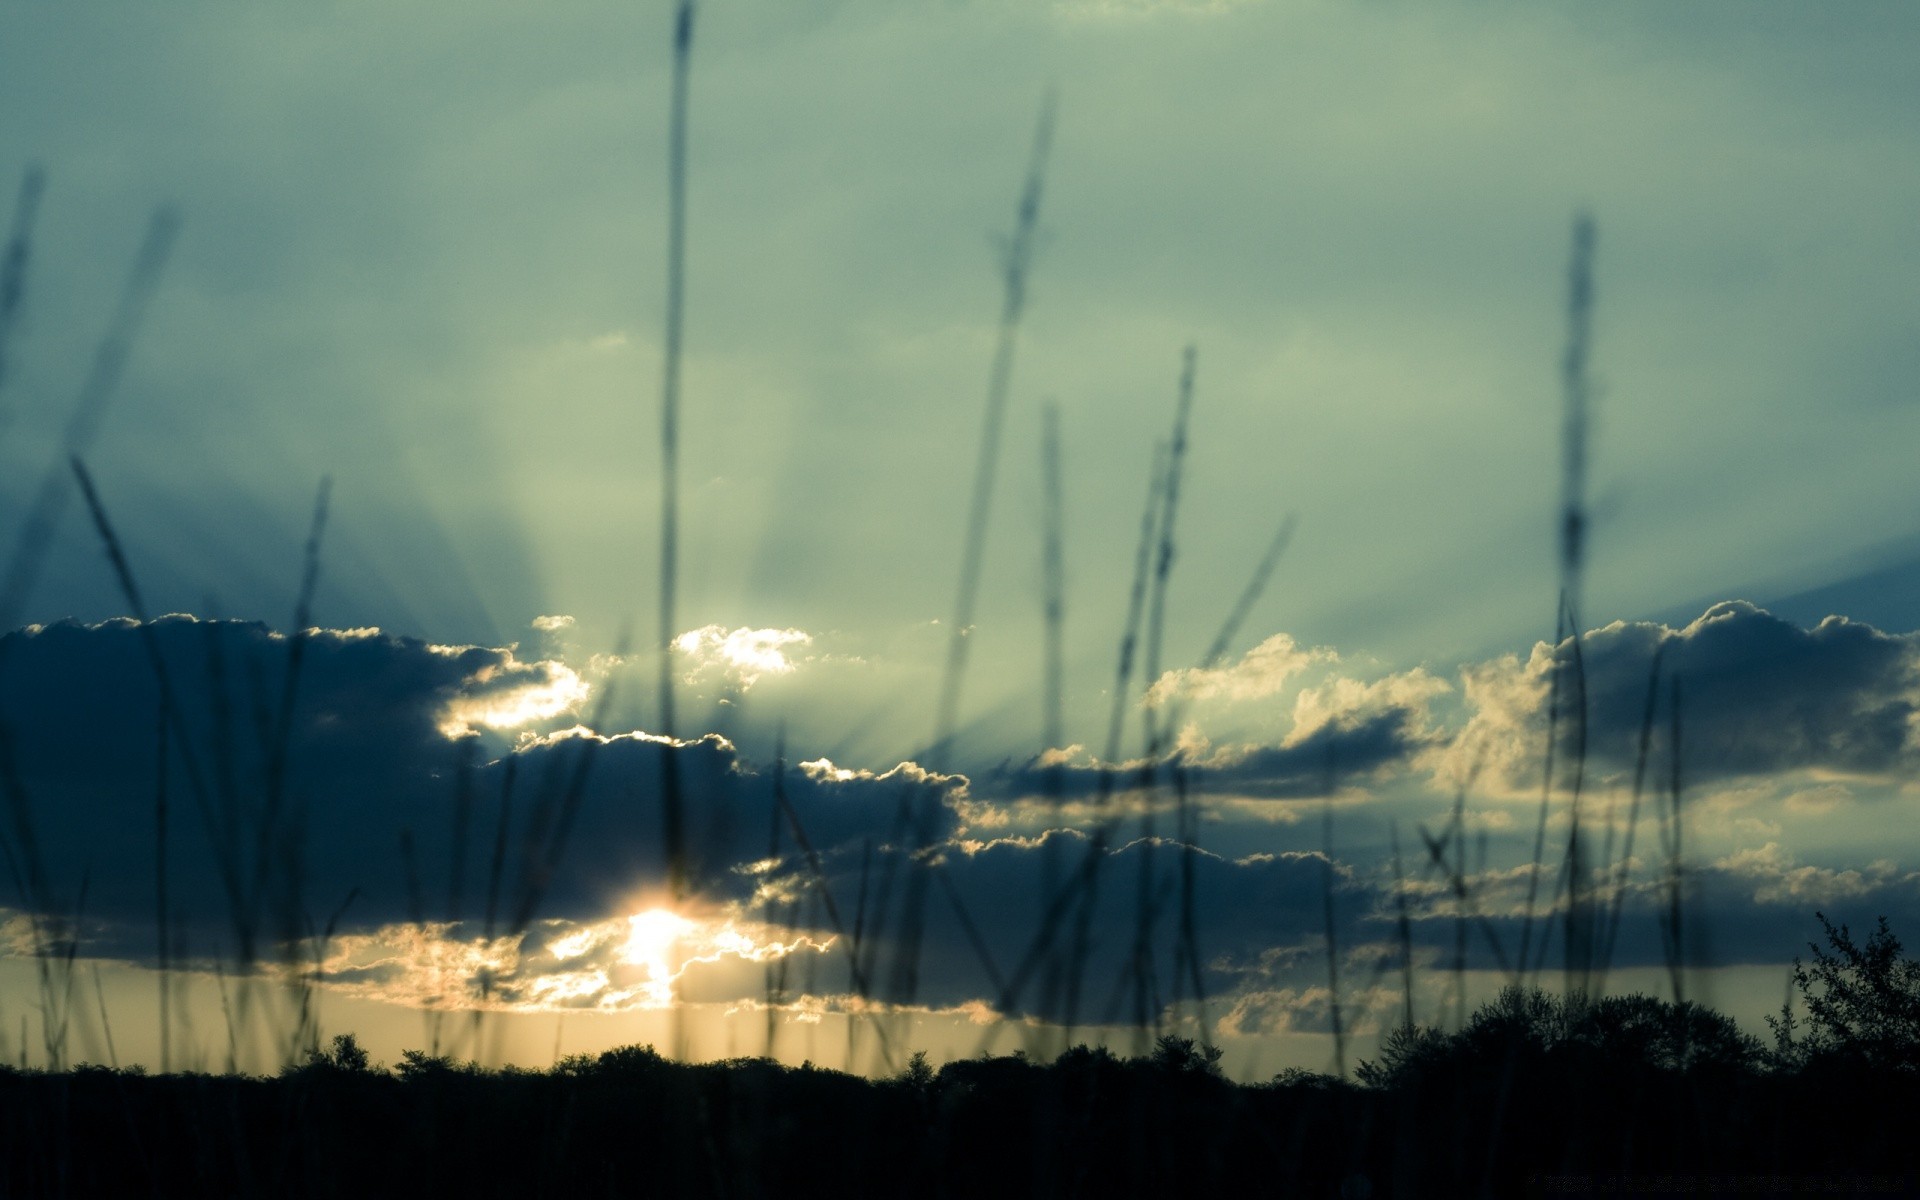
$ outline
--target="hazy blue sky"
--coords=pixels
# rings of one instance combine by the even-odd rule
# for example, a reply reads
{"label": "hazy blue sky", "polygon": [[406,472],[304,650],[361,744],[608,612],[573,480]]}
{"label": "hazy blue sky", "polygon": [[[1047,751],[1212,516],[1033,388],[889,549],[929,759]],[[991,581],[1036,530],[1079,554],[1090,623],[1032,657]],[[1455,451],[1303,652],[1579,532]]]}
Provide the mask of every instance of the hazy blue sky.
{"label": "hazy blue sky", "polygon": [[[1919,10],[1906,3],[1343,3],[1315,0],[743,0],[702,6],[692,82],[682,627],[786,631],[784,671],[725,666],[714,638],[688,657],[691,733],[724,732],[761,771],[783,724],[791,755],[882,773],[928,743],[999,302],[999,265],[1043,95],[1059,102],[962,719],[966,799],[949,810],[978,894],[1001,897],[992,837],[1074,825],[1027,805],[1040,738],[1040,405],[1058,402],[1064,442],[1069,742],[1099,749],[1149,463],[1170,424],[1183,347],[1199,353],[1164,663],[1195,663],[1285,513],[1298,534],[1221,672],[1167,681],[1191,700],[1182,744],[1209,796],[1202,842],[1223,854],[1220,906],[1223,993],[1278,995],[1246,962],[1317,932],[1230,927],[1241,885],[1317,912],[1318,883],[1246,856],[1316,849],[1327,754],[1337,755],[1357,915],[1371,910],[1388,820],[1436,822],[1470,765],[1496,864],[1531,834],[1553,613],[1565,272],[1573,214],[1597,218],[1591,543],[1584,619],[1593,636],[1596,797],[1626,781],[1652,644],[1689,678],[1704,906],[1722,905],[1722,958],[1781,963],[1807,938],[1818,903],[1918,913],[1910,823],[1920,589],[1920,294]],[[0,393],[0,532],[9,553],[155,205],[174,205],[182,233],[89,461],[153,609],[288,626],[313,488],[335,481],[315,623],[395,635],[336,639],[313,710],[394,715],[315,734],[293,763],[344,891],[360,834],[389,866],[394,828],[438,829],[445,806],[394,820],[387,797],[450,789],[449,712],[491,689],[559,687],[541,731],[572,723],[623,677],[600,733],[648,727],[644,671],[610,675],[602,654],[653,640],[669,6],[665,5],[10,6],[0,13],[0,182],[39,162],[48,180]],[[45,807],[79,818],[71,874],[87,856],[85,803],[144,804],[148,784],[78,770],[151,733],[137,639],[111,626],[32,641],[0,684],[11,723],[84,748],[34,761]],[[22,620],[98,622],[127,612],[80,508],[69,509]],[[884,827],[894,802],[877,783],[869,821],[841,828],[834,868],[853,886],[860,830]],[[765,797],[754,791],[739,845],[716,833],[730,864],[764,841]],[[613,823],[574,882],[623,869]],[[604,879],[566,901],[580,921],[615,911]],[[277,651],[261,629],[230,626],[235,664]],[[942,1004],[970,998],[966,959],[928,985]],[[496,774],[516,729],[480,735]],[[460,660],[396,638],[490,648]],[[364,922],[404,916],[396,890]],[[1632,954],[1659,959],[1650,925]]]}

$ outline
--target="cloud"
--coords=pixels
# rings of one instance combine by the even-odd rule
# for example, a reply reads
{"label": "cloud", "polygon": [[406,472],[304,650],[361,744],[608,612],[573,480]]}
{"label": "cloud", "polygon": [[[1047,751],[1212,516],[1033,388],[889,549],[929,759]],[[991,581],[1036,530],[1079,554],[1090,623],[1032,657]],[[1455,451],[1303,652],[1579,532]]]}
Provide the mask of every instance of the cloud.
{"label": "cloud", "polygon": [[[938,1005],[974,998],[999,1001],[991,976],[1021,981],[1016,1015],[1064,1017],[1064,993],[1048,989],[1043,963],[1071,961],[1079,919],[1071,906],[1057,909],[1051,926],[1045,920],[1059,893],[1048,890],[1046,879],[1065,880],[1097,854],[1099,883],[1087,915],[1080,1020],[1096,1022],[1133,1017],[1134,954],[1143,881],[1158,898],[1147,945],[1150,987],[1164,1005],[1178,991],[1191,995],[1189,966],[1177,951],[1181,889],[1188,870],[1203,934],[1198,961],[1204,964],[1219,956],[1249,957],[1319,921],[1328,874],[1326,860],[1317,854],[1284,853],[1231,861],[1163,839],[1133,839],[1099,850],[1085,833],[1054,831],[1032,839],[1012,838],[948,849],[926,865],[912,868],[902,859],[871,864],[875,881],[890,870],[921,872],[924,900],[915,1000]],[[893,920],[868,925],[868,938],[877,938],[875,985],[883,998],[892,999],[902,933],[897,920],[911,877],[902,874],[894,882]],[[859,893],[862,860],[849,855],[829,867],[829,883],[842,903]],[[995,971],[983,963],[953,904],[957,895],[975,929],[984,931]],[[1342,891],[1357,887],[1349,869],[1336,865],[1331,879]],[[1222,988],[1222,977],[1210,968],[1203,971],[1201,985],[1210,995]]]}
{"label": "cloud", "polygon": [[[1586,634],[1581,647],[1589,717],[1589,763],[1617,776],[1635,764],[1655,653],[1660,655],[1660,679],[1654,692],[1656,745],[1664,755],[1671,721],[1672,683],[1679,682],[1684,777],[1696,782],[1816,769],[1885,779],[1920,762],[1920,680],[1914,635],[1894,635],[1834,615],[1807,629],[1742,601],[1725,601],[1680,629],[1649,622],[1617,622]],[[1464,696],[1471,715],[1457,743],[1453,770],[1476,758],[1512,785],[1535,785],[1545,744],[1549,698],[1557,675],[1564,703],[1574,695],[1575,670],[1569,642],[1557,650],[1541,643],[1524,663],[1511,656],[1464,670]]]}
{"label": "cloud", "polygon": [[730,681],[743,691],[750,688],[764,676],[789,674],[796,669],[787,648],[810,644],[814,640],[811,635],[799,629],[737,628],[730,631],[719,625],[708,625],[682,634],[674,639],[674,649],[691,663],[684,680],[690,685],[715,677]]}
{"label": "cloud", "polygon": [[1418,710],[1394,705],[1373,710],[1359,709],[1331,716],[1276,746],[1256,746],[1225,749],[1193,762],[1190,769],[1196,786],[1210,793],[1268,799],[1300,799],[1326,796],[1351,783],[1392,772],[1396,767],[1407,767],[1419,753],[1434,744],[1434,736]]}
{"label": "cloud", "polygon": [[1219,698],[1242,702],[1262,699],[1276,694],[1299,674],[1316,665],[1338,663],[1339,655],[1327,647],[1301,648],[1289,634],[1277,633],[1247,652],[1238,662],[1220,667],[1183,669],[1166,672],[1148,690],[1145,702],[1158,708],[1189,701]]}
{"label": "cloud", "polygon": [[1800,864],[1777,842],[1770,841],[1759,847],[1750,847],[1725,856],[1712,864],[1714,869],[1753,886],[1752,899],[1755,904],[1791,904],[1806,909],[1859,900],[1894,885],[1910,885],[1920,880],[1920,872],[1902,871],[1891,859],[1878,859],[1861,868],[1838,869]]}
{"label": "cloud", "polygon": [[561,663],[550,661],[524,665],[510,661],[480,669],[462,685],[458,694],[447,703],[441,729],[450,738],[470,734],[475,723],[496,730],[517,729],[566,714],[577,713],[588,698],[589,687],[574,670]]}
{"label": "cloud", "polygon": [[[687,862],[698,887],[718,901],[751,895],[757,881],[732,869],[767,857],[775,780],[716,734],[687,740],[555,726],[579,705],[585,685],[564,663],[519,661],[510,649],[442,646],[367,630],[313,630],[306,636],[284,740],[278,731],[293,641],[258,624],[171,616],[144,626],[128,621],[34,627],[0,637],[0,716],[9,786],[17,785],[25,827],[9,820],[6,835],[24,855],[23,827],[49,882],[30,902],[53,914],[70,910],[87,878],[86,915],[122,929],[126,943],[143,954],[151,936],[158,785],[160,693],[146,649],[151,645],[168,673],[177,719],[165,751],[166,841],[172,908],[203,938],[231,939],[241,916],[266,940],[321,920],[351,894],[342,929],[364,931],[415,918],[476,921],[491,909],[502,928],[547,916],[591,921],[636,911],[667,877],[661,783],[670,757],[683,795]],[[824,853],[888,827],[907,798],[920,805],[931,837],[950,837],[966,781],[905,765],[890,772],[848,771],[826,765],[789,769],[783,787],[793,816]],[[480,730],[526,719],[515,743]],[[791,822],[782,819],[780,854],[795,855]]]}
{"label": "cloud", "polygon": [[[1816,909],[1857,921],[1888,914],[1897,928],[1920,928],[1920,873],[1883,857],[1861,867],[1801,863],[1775,840],[1703,860],[1687,859],[1678,876],[1685,962],[1698,967],[1782,962],[1806,942]],[[1500,961],[1488,949],[1488,939],[1497,940],[1510,964],[1532,911],[1532,942],[1545,963],[1561,961],[1567,904],[1556,861],[1542,864],[1532,904],[1527,899],[1536,882],[1531,862],[1468,871],[1464,881],[1469,900],[1464,909],[1453,897],[1452,881],[1420,869],[1411,871],[1401,887],[1412,919],[1416,958],[1436,952],[1451,960],[1450,935],[1460,914],[1469,917],[1468,967],[1482,970]],[[1665,966],[1670,951],[1666,931],[1675,878],[1660,850],[1647,849],[1635,854],[1619,893],[1620,919],[1613,968]],[[1379,938],[1393,917],[1393,888],[1376,868],[1354,901],[1375,906],[1344,937]],[[1610,909],[1616,890],[1614,873],[1595,869],[1584,892],[1597,919]]]}
{"label": "cloud", "polygon": [[[621,1011],[661,1007],[673,1000],[738,1003],[765,999],[765,963],[805,955],[805,976],[851,991],[848,931],[829,928],[817,881],[803,861],[740,872],[758,886],[691,905],[683,916],[652,907],[604,917],[551,917],[489,936],[479,921],[390,921],[354,929],[329,940],[314,977],[325,985],[360,997],[419,1007]],[[1000,995],[933,872],[944,873],[978,929],[985,930],[1003,977],[1018,969],[1037,929],[1046,856],[1069,869],[1081,863],[1091,844],[1082,835],[1054,833],[1043,838],[946,847],[934,858],[916,859],[902,847],[879,846],[871,859],[842,847],[825,855],[825,885],[847,923],[863,911],[871,995],[841,997],[840,1010],[965,1009],[982,1020]],[[1264,855],[1233,863],[1199,851],[1192,858],[1196,902],[1205,919],[1205,952],[1218,958],[1272,960],[1262,949],[1318,914],[1328,880],[1344,894],[1366,890],[1348,869],[1311,854]],[[1181,849],[1171,843],[1135,841],[1104,853],[1106,885],[1089,915],[1083,1017],[1101,1017],[1112,996],[1132,996],[1119,982],[1133,959],[1139,870],[1150,863],[1152,878],[1171,881],[1181,869]],[[1177,909],[1167,909],[1156,923],[1150,954],[1162,1004],[1188,979],[1173,947]],[[917,878],[923,900],[917,979],[910,993],[900,991],[901,915]],[[1044,992],[1040,973],[1030,972],[1015,1014],[1061,1016],[1061,996]],[[1242,983],[1246,972],[1209,965],[1201,985],[1211,993]],[[891,903],[870,913],[858,906],[869,874],[875,893],[891,891]],[[1073,922],[1068,920],[1048,953],[1057,961],[1066,958]]]}
{"label": "cloud", "polygon": [[1395,713],[1407,722],[1424,725],[1430,702],[1453,691],[1451,685],[1418,667],[1368,682],[1346,677],[1336,677],[1317,687],[1304,690],[1296,698],[1290,742],[1304,742],[1325,728],[1358,725]]}
{"label": "cloud", "polygon": [[332,939],[318,964],[298,967],[316,982],[354,996],[420,1008],[479,1010],[618,1011],[665,1008],[677,1000],[741,1000],[763,994],[762,964],[796,954],[820,953],[827,946],[804,935],[786,936],[766,925],[719,913],[694,919],[656,909],[594,922],[540,921],[520,935],[488,939],[469,928],[449,923],[396,924]]}
{"label": "cloud", "polygon": [[[1249,989],[1234,996],[1229,1010],[1216,1021],[1216,1032],[1221,1036],[1266,1035],[1289,1032],[1327,1034],[1334,1030],[1332,990],[1323,985],[1305,985],[1270,989]],[[1401,1002],[1401,990],[1377,985],[1363,988],[1343,988],[1340,999],[1341,1028],[1348,1037],[1375,1035],[1388,1025],[1380,1018],[1395,1014]]]}
{"label": "cloud", "polygon": [[[1184,728],[1172,751],[1156,763],[1141,759],[1108,765],[1079,751],[1050,750],[1019,767],[979,777],[980,795],[1020,799],[1048,797],[1070,800],[1131,793],[1147,784],[1165,788],[1174,769],[1182,771],[1191,798],[1232,797],[1286,800],[1322,797],[1357,782],[1383,778],[1442,747],[1448,736],[1434,721],[1432,702],[1452,692],[1451,685],[1420,667],[1368,681],[1336,675],[1297,692],[1286,733],[1273,740],[1212,744],[1197,721]],[[1169,704],[1183,698],[1221,698],[1254,705],[1275,695],[1308,666],[1339,661],[1331,650],[1300,651],[1284,633],[1268,639],[1236,664],[1218,670],[1170,672],[1148,696]]]}
{"label": "cloud", "polygon": [[[71,912],[83,876],[91,882],[78,935],[93,952],[145,958],[151,939],[159,696],[147,647],[165,664],[181,718],[166,750],[170,902],[202,953],[233,940],[235,911],[248,915],[262,943],[307,931],[352,896],[324,972],[330,983],[399,1001],[622,1009],[660,1003],[666,975],[679,995],[742,1001],[760,993],[766,947],[803,951],[823,978],[851,978],[849,934],[861,924],[877,999],[951,1006],[999,995],[947,893],[958,894],[1003,978],[1021,968],[1057,882],[1094,852],[1088,828],[1000,836],[982,816],[1013,795],[1038,795],[1053,764],[1070,799],[1096,794],[1100,764],[1066,751],[1001,774],[937,775],[909,762],[881,772],[810,757],[776,775],[715,734],[686,740],[576,726],[578,675],[556,660],[520,661],[510,649],[442,646],[361,629],[309,633],[284,744],[275,733],[293,641],[258,624],[173,618],[35,627],[0,638],[0,728],[48,883],[28,901],[48,915]],[[1707,699],[1734,697],[1773,719],[1799,721],[1772,766],[1883,767],[1908,751],[1791,706],[1794,686],[1856,714],[1869,731],[1907,709],[1909,643],[1838,619],[1806,631],[1731,603],[1682,628],[1612,625],[1588,638],[1598,761],[1633,723],[1607,718],[1601,703],[1643,680],[1654,643],[1686,675],[1689,773],[1738,760],[1741,712],[1708,712]],[[1083,1019],[1133,1015],[1130,971],[1144,876],[1152,902],[1151,974],[1163,1002],[1192,983],[1176,951],[1180,894],[1191,884],[1205,964],[1252,962],[1319,929],[1330,868],[1319,854],[1194,851],[1126,829],[1107,834],[1098,899],[1089,912]],[[1418,669],[1366,681],[1332,677],[1298,693],[1290,734],[1270,744],[1215,746],[1191,737],[1174,754],[1198,795],[1280,800],[1325,794],[1330,761],[1340,783],[1390,782],[1426,769],[1447,743],[1445,680]],[[1884,860],[1861,867],[1797,862],[1767,825],[1726,825],[1752,841],[1690,870],[1690,929],[1711,932],[1722,955],[1778,955],[1801,939],[1808,909],[1841,904],[1920,914],[1918,876]],[[689,960],[664,967],[633,951],[632,918],[661,906],[668,869],[662,784],[670,761],[682,796],[687,869],[695,887]],[[1464,673],[1461,706],[1482,729],[1537,732],[1544,650],[1531,674],[1515,659]],[[1247,998],[1235,1021],[1265,1028],[1292,1010],[1315,969],[1300,961],[1287,972],[1207,967],[1200,986],[1212,996]],[[1385,868],[1333,864],[1343,946],[1379,941],[1392,906]],[[1643,848],[1627,894],[1620,964],[1660,962],[1658,869]],[[1472,880],[1483,911],[1510,949],[1516,943],[1529,867],[1492,865]],[[1449,889],[1413,870],[1408,887],[1419,944],[1449,941]],[[1023,1014],[1060,1015],[1035,976],[1022,994]],[[513,742],[487,727],[487,715],[532,714]],[[1832,808],[1834,784],[1771,790]],[[916,971],[895,954],[919,941]],[[828,917],[821,879],[840,915]]]}

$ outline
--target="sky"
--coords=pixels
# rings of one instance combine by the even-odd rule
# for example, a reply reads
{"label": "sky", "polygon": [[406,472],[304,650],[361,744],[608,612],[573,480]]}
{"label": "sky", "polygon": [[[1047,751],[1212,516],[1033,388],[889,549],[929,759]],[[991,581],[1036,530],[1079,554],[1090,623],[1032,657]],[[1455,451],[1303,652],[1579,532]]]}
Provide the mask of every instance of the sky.
{"label": "sky", "polygon": [[[0,1055],[43,1054],[34,966],[71,932],[131,1055],[156,1048],[155,784],[165,781],[176,1056],[221,1056],[214,968],[255,937],[260,1039],[287,1034],[290,962],[317,954],[320,994],[394,1055],[486,1009],[500,1054],[546,1058],[556,1020],[570,1049],[679,1036],[692,1054],[773,1051],[885,1069],[884,1029],[962,1055],[1004,1032],[987,1018],[1046,924],[1048,879],[1100,860],[1077,1023],[1124,1041],[1146,1020],[1220,1039],[1240,1074],[1331,1064],[1330,996],[1377,1026],[1398,1011],[1410,956],[1419,1020],[1449,1019],[1456,911],[1421,831],[1472,881],[1483,919],[1459,977],[1483,995],[1503,978],[1492,950],[1562,927],[1554,870],[1571,834],[1576,761],[1592,886],[1622,893],[1613,986],[1674,987],[1659,921],[1668,865],[1684,865],[1691,987],[1757,1028],[1824,913],[1920,927],[1920,838],[1911,837],[1920,585],[1917,239],[1920,15],[1903,3],[1550,4],[1301,0],[741,0],[700,5],[691,60],[674,741],[655,700],[672,9],[666,4],[9,7],[0,21],[0,214],[20,227],[12,183],[43,168],[17,308],[0,317],[0,550],[13,573],[38,493],[57,497],[51,540],[0,634],[9,816]],[[954,740],[935,744],[1009,243],[1042,109],[1054,112]],[[1569,248],[1579,215],[1595,222],[1581,675],[1554,649]],[[1192,403],[1159,641],[1116,702],[1116,669],[1156,445],[1170,438],[1189,346]],[[179,221],[117,380],[76,440],[73,419],[156,210]],[[1044,409],[1058,411],[1064,617],[1061,728],[1047,736]],[[692,895],[672,898],[662,847],[661,757],[688,783]],[[1542,870],[1532,867],[1555,684],[1588,697],[1585,756],[1560,720]],[[141,593],[136,614],[64,464],[82,456]],[[1057,979],[1015,997],[1004,1047],[1066,1018]],[[1283,521],[1292,538],[1217,662],[1206,655]],[[329,480],[316,586],[299,621],[308,524]],[[1685,844],[1666,843],[1677,722]],[[1138,879],[1163,899],[1137,956]],[[1139,786],[1151,724],[1162,726],[1157,784]],[[849,953],[871,892],[867,961]]]}

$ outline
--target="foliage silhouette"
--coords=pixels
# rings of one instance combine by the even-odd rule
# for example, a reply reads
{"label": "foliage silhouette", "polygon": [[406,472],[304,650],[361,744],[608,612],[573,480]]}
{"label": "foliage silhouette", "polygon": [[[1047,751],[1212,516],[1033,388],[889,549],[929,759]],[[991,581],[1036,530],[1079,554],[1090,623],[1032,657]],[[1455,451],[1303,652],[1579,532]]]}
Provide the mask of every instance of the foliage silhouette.
{"label": "foliage silhouette", "polygon": [[[1901,944],[1882,915],[1863,944],[1855,942],[1846,924],[1836,926],[1822,913],[1817,913],[1830,949],[1809,942],[1814,958],[1810,964],[1795,958],[1792,979],[1806,1008],[1805,1034],[1795,1048],[1799,1057],[1848,1059],[1870,1068],[1909,1071],[1920,1069],[1920,961],[1903,956]],[[1790,1009],[1777,1019],[1768,1018],[1784,1050],[1791,1044],[1792,1018]]]}
{"label": "foliage silhouette", "polygon": [[1383,1038],[1379,1058],[1363,1063],[1356,1073],[1363,1085],[1376,1088],[1400,1087],[1450,1072],[1478,1070],[1513,1058],[1545,1068],[1620,1071],[1679,1073],[1708,1071],[1757,1072],[1768,1060],[1759,1042],[1723,1015],[1690,1001],[1677,1003],[1639,994],[1593,998],[1561,996],[1511,985],[1473,1015],[1464,1029],[1453,1034],[1415,1026],[1394,1028]]}
{"label": "foliage silhouette", "polygon": [[[304,1063],[290,1069],[291,1072],[304,1072],[350,1074],[372,1074],[374,1068],[367,1051],[361,1047],[353,1033],[343,1033],[333,1037],[327,1049],[309,1048]],[[409,1057],[419,1057],[419,1051],[408,1051]]]}
{"label": "foliage silhouette", "polygon": [[1167,1034],[1157,1040],[1150,1061],[1161,1070],[1176,1073],[1193,1073],[1219,1078],[1223,1077],[1219,1064],[1223,1052],[1219,1046],[1198,1046],[1193,1039]]}
{"label": "foliage silhouette", "polygon": [[[688,1065],[642,1045],[560,1059],[550,1070],[494,1069],[414,1050],[380,1070],[348,1034],[276,1078],[139,1073],[89,1065],[62,1073],[0,1069],[0,1194],[281,1195],[466,1194],[864,1195],[1168,1195],[1245,1189],[1260,1194],[1518,1195],[1544,1176],[1764,1170],[1793,1184],[1842,1177],[1911,1190],[1920,1155],[1908,1133],[1920,1096],[1920,1073],[1833,1053],[1785,1068],[1724,1016],[1697,1005],[1635,995],[1588,1000],[1511,987],[1453,1032],[1399,1026],[1357,1072],[1358,1084],[1294,1069],[1265,1084],[1237,1085],[1219,1075],[1217,1051],[1169,1034],[1138,1058],[1078,1044],[1047,1063],[1019,1054],[932,1064],[917,1054],[895,1078],[877,1080],[755,1057]],[[1512,1098],[1498,1154],[1485,1160],[1494,1098],[1505,1076]],[[1869,942],[1884,957],[1891,935]]]}

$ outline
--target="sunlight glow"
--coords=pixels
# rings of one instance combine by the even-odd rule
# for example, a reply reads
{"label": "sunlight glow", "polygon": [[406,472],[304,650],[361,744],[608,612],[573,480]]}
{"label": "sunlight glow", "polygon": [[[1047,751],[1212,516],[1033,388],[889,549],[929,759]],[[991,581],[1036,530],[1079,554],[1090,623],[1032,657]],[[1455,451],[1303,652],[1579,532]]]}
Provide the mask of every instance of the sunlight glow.
{"label": "sunlight glow", "polygon": [[580,957],[589,951],[599,939],[597,931],[590,927],[577,930],[554,940],[548,946],[548,950],[557,960],[565,961]]}
{"label": "sunlight glow", "polygon": [[[725,987],[739,987],[751,966],[802,952],[825,953],[834,941],[741,919],[732,914],[686,915],[655,906],[630,915],[583,923],[544,921],[527,934],[484,940],[463,936],[458,923],[390,924],[370,933],[337,935],[327,944],[317,981],[348,995],[418,1008],[517,1011],[591,1010],[606,1012],[665,1009],[683,1001],[677,992],[688,970],[700,965]],[[0,950],[34,954],[25,920],[0,907]]]}
{"label": "sunlight glow", "polygon": [[628,917],[629,935],[622,949],[621,960],[627,964],[644,968],[648,977],[638,990],[646,1007],[663,1007],[671,1004],[673,999],[672,985],[679,973],[672,961],[676,943],[693,929],[693,923],[671,911],[656,908]]}
{"label": "sunlight glow", "polygon": [[795,668],[784,647],[811,644],[812,636],[799,629],[753,629],[743,627],[729,631],[719,625],[710,625],[680,634],[674,641],[674,648],[694,661],[688,683],[696,682],[704,669],[717,669],[734,677],[743,688],[749,687],[765,675],[791,673]]}
{"label": "sunlight glow", "polygon": [[538,1004],[555,1005],[589,998],[606,990],[610,983],[605,971],[593,970],[542,977],[533,981],[530,990],[532,999]]}
{"label": "sunlight glow", "polygon": [[487,688],[501,675],[500,668],[488,668],[471,681],[481,689],[476,694],[457,697],[448,704],[440,725],[441,732],[450,738],[468,735],[476,723],[497,730],[510,730],[577,710],[589,695],[589,685],[571,668],[554,660],[531,664],[509,664],[514,669],[534,672],[530,678],[504,687]]}

